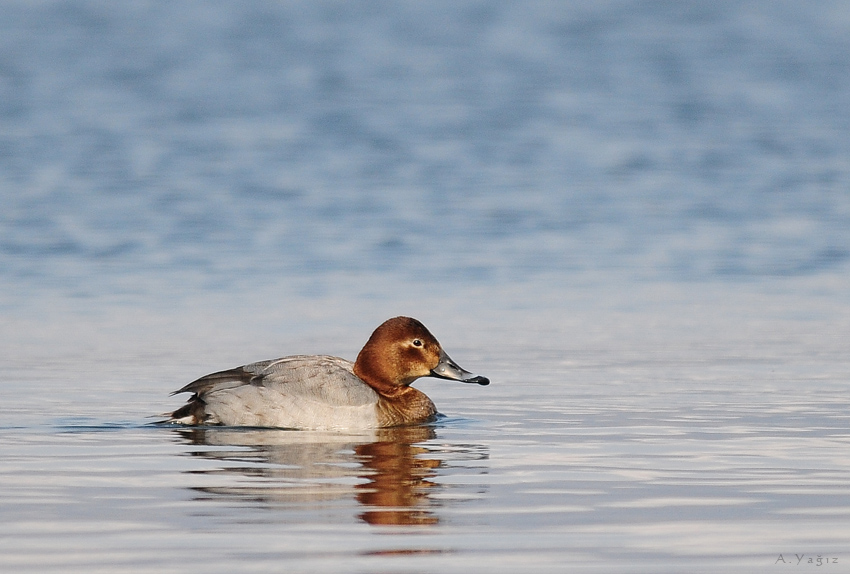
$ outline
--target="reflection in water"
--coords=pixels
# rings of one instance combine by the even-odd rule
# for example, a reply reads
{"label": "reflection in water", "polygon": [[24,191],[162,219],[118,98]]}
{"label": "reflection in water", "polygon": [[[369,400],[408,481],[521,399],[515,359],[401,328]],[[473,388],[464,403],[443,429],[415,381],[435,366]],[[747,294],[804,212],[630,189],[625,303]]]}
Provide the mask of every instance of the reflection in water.
{"label": "reflection in water", "polygon": [[413,444],[436,437],[431,427],[410,427],[402,430],[408,431],[379,437],[375,442],[358,445],[355,450],[365,469],[372,471],[369,483],[357,485],[357,500],[368,509],[358,516],[369,524],[387,524],[404,525],[437,523],[439,518],[427,509],[431,506],[429,492],[437,485],[430,480],[442,463],[439,459],[428,458],[429,449]]}
{"label": "reflection in water", "polygon": [[380,429],[353,434],[265,429],[188,428],[175,431],[190,444],[217,448],[194,450],[191,454],[220,462],[215,469],[200,471],[204,476],[223,475],[234,479],[229,486],[194,487],[208,497],[268,505],[313,506],[320,502],[351,498],[364,507],[358,518],[373,525],[431,525],[439,522],[432,493],[443,487],[433,480],[447,457],[461,453],[465,460],[480,460],[488,457],[484,446],[457,445],[453,446],[422,444],[437,437],[433,427],[422,426]]}

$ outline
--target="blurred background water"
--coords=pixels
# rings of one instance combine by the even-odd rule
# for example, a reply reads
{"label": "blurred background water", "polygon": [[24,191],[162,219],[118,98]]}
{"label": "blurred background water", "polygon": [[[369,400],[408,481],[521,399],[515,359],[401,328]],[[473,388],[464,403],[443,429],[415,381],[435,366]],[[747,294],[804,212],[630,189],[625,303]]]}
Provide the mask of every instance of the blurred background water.
{"label": "blurred background water", "polygon": [[[339,571],[580,570],[771,569],[790,553],[850,562],[847,355],[850,332],[850,4],[840,1],[299,2],[9,1],[0,4],[0,355],[2,530],[0,564],[12,571],[178,571],[190,562],[209,571]],[[420,381],[449,419],[428,432],[371,436],[191,433],[148,428],[148,418],[177,406],[167,393],[206,372],[291,353],[322,352],[353,358],[375,325],[398,313],[423,319],[459,363],[494,380],[487,390]],[[387,507],[400,537],[385,537]]]}

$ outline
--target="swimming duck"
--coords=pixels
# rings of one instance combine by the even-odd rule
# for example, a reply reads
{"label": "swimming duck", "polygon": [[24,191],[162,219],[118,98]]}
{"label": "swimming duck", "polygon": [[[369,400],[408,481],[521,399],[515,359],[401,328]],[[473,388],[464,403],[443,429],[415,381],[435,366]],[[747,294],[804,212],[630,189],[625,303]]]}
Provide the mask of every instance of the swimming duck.
{"label": "swimming duck", "polygon": [[259,362],[207,375],[192,382],[172,394],[193,393],[186,404],[172,413],[168,422],[192,425],[216,425],[310,429],[363,429],[415,424],[435,420],[437,413],[435,405],[424,393],[410,386],[418,378],[428,376],[484,385],[490,382],[486,377],[474,375],[458,366],[444,351],[437,340],[420,321],[407,317],[396,317],[386,321],[375,330],[353,363],[341,358],[322,355],[297,355]]}

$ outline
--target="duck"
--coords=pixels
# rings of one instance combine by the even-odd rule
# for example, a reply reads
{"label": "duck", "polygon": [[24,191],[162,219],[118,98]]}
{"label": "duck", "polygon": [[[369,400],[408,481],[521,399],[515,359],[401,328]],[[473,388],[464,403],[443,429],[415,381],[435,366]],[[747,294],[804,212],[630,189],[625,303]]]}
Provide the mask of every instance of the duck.
{"label": "duck", "polygon": [[421,424],[435,421],[439,412],[426,394],[410,385],[420,377],[431,377],[488,386],[491,380],[465,370],[452,360],[429,330],[417,319],[402,316],[389,319],[376,328],[354,361],[327,355],[294,355],[253,363],[203,376],[170,394],[192,393],[186,404],[169,414],[168,423],[193,426],[263,427],[294,429],[334,430],[360,430]]}

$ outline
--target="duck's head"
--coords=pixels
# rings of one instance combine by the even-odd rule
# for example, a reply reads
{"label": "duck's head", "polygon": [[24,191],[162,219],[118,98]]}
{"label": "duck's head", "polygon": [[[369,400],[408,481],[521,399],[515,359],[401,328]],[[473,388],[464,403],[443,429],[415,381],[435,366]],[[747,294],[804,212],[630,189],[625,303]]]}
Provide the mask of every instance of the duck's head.
{"label": "duck's head", "polygon": [[382,394],[391,395],[408,386],[418,378],[428,376],[482,385],[488,385],[490,381],[486,377],[474,375],[458,366],[445,352],[437,340],[423,324],[415,319],[407,317],[396,317],[386,321],[375,330],[357,357],[354,367],[355,374]]}

